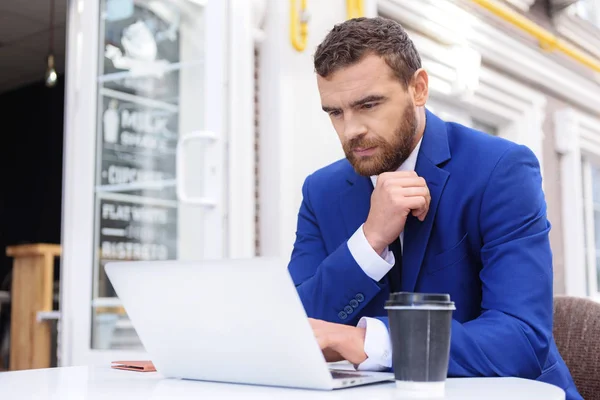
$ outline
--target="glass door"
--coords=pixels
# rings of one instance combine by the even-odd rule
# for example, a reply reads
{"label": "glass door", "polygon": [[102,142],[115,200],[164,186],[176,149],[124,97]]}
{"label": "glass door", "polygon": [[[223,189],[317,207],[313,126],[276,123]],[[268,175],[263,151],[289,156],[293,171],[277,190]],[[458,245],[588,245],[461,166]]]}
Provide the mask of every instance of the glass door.
{"label": "glass door", "polygon": [[60,365],[105,364],[117,359],[145,357],[144,349],[103,269],[110,261],[223,258],[225,186],[224,106],[225,8],[227,2],[218,0],[101,0],[96,4],[79,0],[70,7],[70,20],[67,100],[65,186],[63,220],[63,273],[61,281],[61,330]]}

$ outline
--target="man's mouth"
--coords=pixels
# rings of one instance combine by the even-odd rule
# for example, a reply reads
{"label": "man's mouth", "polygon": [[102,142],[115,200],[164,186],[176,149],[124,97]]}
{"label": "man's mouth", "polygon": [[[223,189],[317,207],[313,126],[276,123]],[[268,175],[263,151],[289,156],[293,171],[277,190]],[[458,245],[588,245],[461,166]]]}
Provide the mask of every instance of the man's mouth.
{"label": "man's mouth", "polygon": [[353,151],[356,155],[361,156],[367,156],[371,155],[375,152],[376,146],[371,146],[373,147],[357,147],[353,149]]}

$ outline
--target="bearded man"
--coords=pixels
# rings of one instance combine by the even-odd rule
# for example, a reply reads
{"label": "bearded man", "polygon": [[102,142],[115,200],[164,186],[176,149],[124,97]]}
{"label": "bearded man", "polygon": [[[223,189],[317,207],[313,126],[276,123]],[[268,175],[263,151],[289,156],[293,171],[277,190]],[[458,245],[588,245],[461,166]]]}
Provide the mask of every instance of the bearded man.
{"label": "bearded man", "polygon": [[553,306],[553,273],[546,206],[538,160],[529,148],[461,125],[442,121],[425,107],[428,97],[428,75],[421,65],[420,56],[404,29],[396,22],[382,18],[357,18],[335,26],[315,51],[314,62],[322,108],[328,114],[347,157],[307,176],[302,188],[303,199],[298,216],[296,239],[288,268],[327,361],[349,360],[360,370],[385,370],[392,367],[392,353],[384,304],[392,291],[449,293],[456,306],[452,320],[449,376],[509,376],[540,380],[564,388],[568,400],[580,399],[569,371],[557,349],[552,332]]}

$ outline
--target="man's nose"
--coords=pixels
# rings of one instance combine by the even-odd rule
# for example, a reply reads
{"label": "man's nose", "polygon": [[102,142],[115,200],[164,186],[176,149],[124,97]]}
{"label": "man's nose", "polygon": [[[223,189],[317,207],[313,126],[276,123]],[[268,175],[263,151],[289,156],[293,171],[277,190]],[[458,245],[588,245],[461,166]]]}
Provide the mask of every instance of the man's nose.
{"label": "man's nose", "polygon": [[345,118],[344,131],[344,137],[347,142],[357,137],[364,136],[367,132],[366,125],[362,124],[360,120],[356,118],[350,116]]}

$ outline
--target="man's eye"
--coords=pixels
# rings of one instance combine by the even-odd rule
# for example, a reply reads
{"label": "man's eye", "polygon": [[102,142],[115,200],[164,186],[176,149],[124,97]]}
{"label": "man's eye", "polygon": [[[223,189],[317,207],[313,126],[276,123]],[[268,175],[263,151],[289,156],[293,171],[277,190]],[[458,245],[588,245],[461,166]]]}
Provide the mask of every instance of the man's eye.
{"label": "man's eye", "polygon": [[366,109],[370,109],[374,108],[377,104],[378,103],[365,103],[367,104],[363,104],[362,108]]}
{"label": "man's eye", "polygon": [[332,117],[336,117],[341,115],[341,112],[336,110],[337,111],[332,111],[328,114]]}

